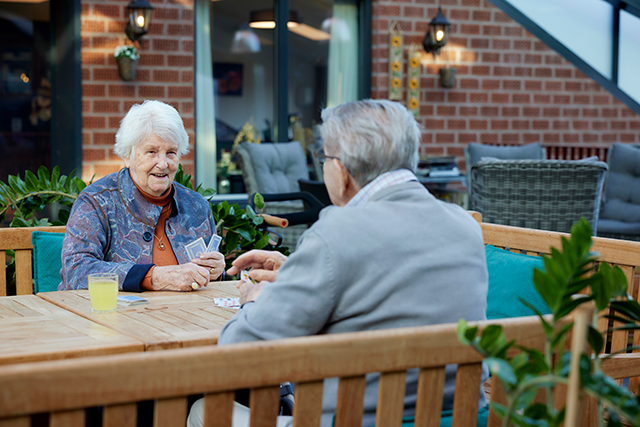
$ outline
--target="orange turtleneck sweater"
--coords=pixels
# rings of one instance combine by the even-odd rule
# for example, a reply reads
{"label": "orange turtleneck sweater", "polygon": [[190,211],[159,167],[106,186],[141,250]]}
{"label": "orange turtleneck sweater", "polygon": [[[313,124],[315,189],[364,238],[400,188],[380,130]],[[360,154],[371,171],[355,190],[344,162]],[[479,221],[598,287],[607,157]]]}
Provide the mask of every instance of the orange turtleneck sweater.
{"label": "orange turtleneck sweater", "polygon": [[[153,245],[152,260],[155,266],[150,269],[145,276],[140,285],[142,289],[152,290],[151,279],[153,269],[157,266],[178,265],[178,262],[173,251],[170,243],[165,231],[165,225],[166,219],[170,216],[172,209],[172,203],[173,187],[162,196],[158,197],[152,196],[144,192],[134,181],[135,185],[147,201],[152,204],[163,208],[154,232],[155,233]],[[161,250],[161,242],[163,249]]]}

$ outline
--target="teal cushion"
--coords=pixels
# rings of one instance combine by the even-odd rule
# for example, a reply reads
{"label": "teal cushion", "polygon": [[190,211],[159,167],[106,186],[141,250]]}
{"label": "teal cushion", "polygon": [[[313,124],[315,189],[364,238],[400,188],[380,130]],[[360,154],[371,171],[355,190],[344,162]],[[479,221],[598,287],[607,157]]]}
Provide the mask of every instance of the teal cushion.
{"label": "teal cushion", "polygon": [[61,255],[64,233],[57,233],[38,231],[33,231],[31,237],[33,249],[34,275],[34,289],[35,293],[44,292],[56,291],[61,281],[60,272],[62,266],[61,259]]}
{"label": "teal cushion", "polygon": [[520,297],[533,306],[543,314],[548,314],[552,312],[535,288],[533,282],[533,273],[534,267],[544,271],[544,265],[541,257],[514,253],[486,244],[485,248],[489,278],[489,285],[487,299],[487,319],[493,319],[517,317],[534,315],[534,312],[520,301]]}
{"label": "teal cushion", "polygon": [[[477,422],[477,427],[486,427],[488,423],[489,405],[486,405],[478,411]],[[446,410],[441,412],[441,416],[440,427],[452,427],[452,410]],[[409,417],[403,417],[402,423],[402,427],[413,427],[414,423],[414,415]]]}

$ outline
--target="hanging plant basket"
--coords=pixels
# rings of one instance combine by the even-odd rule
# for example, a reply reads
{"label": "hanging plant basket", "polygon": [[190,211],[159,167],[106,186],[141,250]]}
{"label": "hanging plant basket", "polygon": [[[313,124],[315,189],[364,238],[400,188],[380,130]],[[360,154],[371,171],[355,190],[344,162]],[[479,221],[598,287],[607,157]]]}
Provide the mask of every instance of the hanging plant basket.
{"label": "hanging plant basket", "polygon": [[131,81],[135,80],[136,73],[138,60],[134,60],[128,57],[120,57],[116,59],[118,67],[119,75],[123,81]]}

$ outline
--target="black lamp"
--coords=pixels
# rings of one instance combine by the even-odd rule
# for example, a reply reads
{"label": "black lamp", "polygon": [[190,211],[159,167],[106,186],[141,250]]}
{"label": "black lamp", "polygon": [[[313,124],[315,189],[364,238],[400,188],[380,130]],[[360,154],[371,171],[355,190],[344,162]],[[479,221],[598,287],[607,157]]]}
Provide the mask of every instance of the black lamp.
{"label": "black lamp", "polygon": [[[266,10],[250,11],[250,19],[249,26],[253,28],[262,29],[272,29],[276,26],[274,18],[274,9],[264,9]],[[300,22],[296,11],[290,10],[289,13],[289,18],[287,23],[287,27],[293,27],[299,25]]]}
{"label": "black lamp", "polygon": [[127,6],[129,19],[125,31],[130,40],[134,42],[138,40],[149,31],[149,29],[153,7],[145,0],[134,0]]}
{"label": "black lamp", "polygon": [[440,7],[439,6],[437,16],[429,23],[427,33],[426,33],[422,43],[424,48],[427,53],[433,53],[434,57],[438,54],[441,48],[447,43],[449,32],[450,23],[444,16]]}

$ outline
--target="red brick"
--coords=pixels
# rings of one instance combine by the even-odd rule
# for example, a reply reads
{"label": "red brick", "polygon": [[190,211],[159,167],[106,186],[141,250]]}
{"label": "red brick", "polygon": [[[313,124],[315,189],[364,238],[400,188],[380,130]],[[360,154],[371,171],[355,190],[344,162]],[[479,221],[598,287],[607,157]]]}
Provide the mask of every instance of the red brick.
{"label": "red brick", "polygon": [[500,135],[501,142],[502,144],[513,145],[518,145],[520,141],[520,134],[518,133],[504,133]]}
{"label": "red brick", "polygon": [[121,39],[118,37],[106,37],[92,36],[91,39],[91,44],[92,48],[97,49],[108,49],[110,50],[114,49],[121,43]]}
{"label": "red brick", "polygon": [[120,34],[124,31],[125,25],[123,22],[115,21],[111,21],[107,22],[107,32],[109,33],[113,33]]}
{"label": "red brick", "polygon": [[608,128],[608,122],[606,121],[591,121],[591,126],[593,130],[607,130]]}
{"label": "red brick", "polygon": [[523,114],[521,114],[525,117],[539,117],[540,115],[540,108],[538,107],[523,107]]}
{"label": "red brick", "polygon": [[87,130],[92,129],[104,129],[106,126],[106,122],[105,117],[87,116],[83,115],[82,119],[82,123],[83,129]]}
{"label": "red brick", "polygon": [[[108,127],[111,129],[118,129],[120,125],[120,123],[121,117],[108,117]],[[128,111],[129,108],[125,108],[125,111]]]}
{"label": "red brick", "polygon": [[593,104],[600,105],[607,105],[611,103],[612,97],[609,95],[593,95]]}
{"label": "red brick", "polygon": [[107,132],[94,132],[93,135],[94,145],[113,145],[115,142],[115,133]]}
{"label": "red brick", "polygon": [[122,16],[120,10],[121,12],[121,7],[117,5],[93,4],[93,16],[99,16],[113,18],[119,18]]}
{"label": "red brick", "polygon": [[494,116],[498,116],[499,114],[499,109],[498,107],[490,106],[482,106],[480,110],[480,114],[483,116],[487,116],[489,117]]}
{"label": "red brick", "polygon": [[448,92],[448,96],[447,97],[449,102],[460,102],[462,103],[467,102],[467,94],[464,92]]}
{"label": "red brick", "polygon": [[511,43],[509,39],[494,39],[492,42],[492,48],[495,49],[500,50],[509,49],[511,44]]}
{"label": "red brick", "polygon": [[194,36],[194,25],[169,24],[167,34],[171,36]]}
{"label": "red brick", "polygon": [[554,55],[545,55],[545,64],[550,65],[558,65],[562,64],[562,57],[561,57],[556,54],[552,54]]}
{"label": "red brick", "polygon": [[193,118],[183,118],[184,125],[186,130],[191,130],[195,129],[195,119]]}
{"label": "red brick", "polygon": [[626,130],[627,128],[627,122],[625,121],[614,120],[610,122],[612,131],[613,130]]}
{"label": "red brick", "polygon": [[469,122],[469,129],[474,130],[484,130],[488,129],[488,121],[486,120],[479,120],[471,119]]}
{"label": "red brick", "polygon": [[512,122],[512,126],[511,126],[513,130],[529,130],[530,128],[530,122],[527,120],[513,120]]}
{"label": "red brick", "polygon": [[176,83],[180,81],[179,71],[173,70],[153,70],[153,82],[172,82]]}
{"label": "red brick", "polygon": [[524,57],[524,62],[527,64],[541,64],[542,62],[542,55],[536,54],[525,54]]}
{"label": "red brick", "polygon": [[578,79],[585,79],[585,80],[589,79],[589,77],[581,71],[579,69],[575,68],[574,71],[574,77]]}
{"label": "red brick", "polygon": [[84,49],[90,47],[91,42],[90,37],[86,36],[81,36],[81,48]]}
{"label": "red brick", "polygon": [[459,79],[461,89],[478,89],[480,84],[478,79],[472,78],[467,78],[463,79]]}
{"label": "red brick", "polygon": [[172,8],[158,7],[156,6],[153,11],[153,20],[179,20],[180,10],[176,8]]}
{"label": "red brick", "polygon": [[550,50],[550,49],[544,42],[540,41],[535,41],[534,44],[534,50],[539,51],[541,51]]}
{"label": "red brick", "polygon": [[437,92],[430,92],[428,96],[429,103],[430,102],[435,103],[440,102],[444,102],[445,96],[445,95],[444,91],[439,91]]}
{"label": "red brick", "polygon": [[590,103],[590,99],[589,95],[576,95],[578,94],[574,95],[574,103],[579,104],[588,104]]}
{"label": "red brick", "polygon": [[182,9],[182,20],[187,21],[193,21],[194,19],[194,11],[190,9]]}
{"label": "red brick", "polygon": [[101,100],[99,101],[93,101],[93,112],[98,113],[121,113],[120,105],[120,101]]}
{"label": "red brick", "polygon": [[515,103],[530,103],[530,95],[526,93],[521,93],[517,94],[513,94],[512,97],[512,102]]}
{"label": "red brick", "polygon": [[480,141],[478,142],[485,144],[496,144],[499,142],[499,138],[498,134],[488,133],[484,133],[480,134]]}
{"label": "red brick", "polygon": [[401,10],[400,6],[380,5],[378,5],[377,9],[377,13],[374,13],[375,16],[396,17],[400,17],[401,15]]}
{"label": "red brick", "polygon": [[475,21],[491,21],[491,11],[475,10],[474,9],[472,16],[472,20]]}
{"label": "red brick", "polygon": [[486,79],[482,81],[482,89],[485,90],[498,90],[500,87],[500,80]]}
{"label": "red brick", "polygon": [[502,115],[505,117],[516,117],[520,116],[520,107],[502,107]]}
{"label": "red brick", "polygon": [[567,143],[576,143],[580,142],[580,138],[578,134],[563,134],[562,137],[562,142]]}
{"label": "red brick", "polygon": [[550,125],[549,121],[547,120],[534,120],[532,124],[534,130],[545,130],[549,129]]}
{"label": "red brick", "polygon": [[103,84],[82,84],[82,94],[83,98],[86,97],[104,97],[106,93],[106,86]]}
{"label": "red brick", "polygon": [[482,34],[485,36],[500,36],[502,32],[502,27],[498,25],[483,25],[482,30]]}
{"label": "red brick", "polygon": [[520,90],[521,88],[521,81],[519,80],[504,80],[503,79],[502,84],[504,90]]}
{"label": "red brick", "polygon": [[493,75],[496,76],[511,76],[512,74],[512,69],[511,67],[501,66],[494,66],[494,71]]}
{"label": "red brick", "polygon": [[531,50],[532,44],[532,42],[528,40],[514,40],[513,42],[513,46],[514,50],[524,50],[526,51]]}
{"label": "red brick", "polygon": [[103,21],[90,20],[86,19],[82,19],[81,22],[81,30],[83,33],[88,32],[104,32],[105,30],[105,22]]}
{"label": "red brick", "polygon": [[523,33],[523,28],[519,26],[515,26],[511,27],[509,26],[505,26],[504,29],[504,34],[505,36],[516,37],[522,37]]}
{"label": "red brick", "polygon": [[581,86],[583,85],[579,82],[574,82],[568,81],[564,83],[565,89],[567,91],[581,91]]}
{"label": "red brick", "polygon": [[90,101],[86,100],[83,100],[81,103],[81,111],[84,113],[89,113],[90,111]]}
{"label": "red brick", "polygon": [[497,22],[507,22],[512,23],[513,21],[507,14],[501,11],[495,11],[494,14],[494,21]]}
{"label": "red brick", "polygon": [[459,109],[460,116],[476,116],[478,113],[478,107],[473,106],[460,106]]}
{"label": "red brick", "polygon": [[620,142],[627,143],[633,143],[637,142],[635,134],[628,134],[622,133],[624,134],[620,134]]}
{"label": "red brick", "polygon": [[195,46],[195,44],[193,40],[186,40],[182,41],[182,51],[185,52],[194,52]]}
{"label": "red brick", "polygon": [[545,90],[548,91],[561,91],[562,89],[562,82],[558,81],[545,81]]}
{"label": "red brick", "polygon": [[451,20],[458,20],[456,21],[465,20],[469,20],[470,13],[469,10],[461,9],[454,9],[449,11]]}
{"label": "red brick", "polygon": [[503,93],[492,93],[491,96],[491,102],[494,103],[508,103],[509,101],[509,94]]}
{"label": "red brick", "polygon": [[404,6],[404,12],[403,16],[405,17],[412,18],[424,18],[425,14],[425,9],[422,7],[408,6]]}
{"label": "red brick", "polygon": [[533,102],[536,103],[546,104],[551,103],[551,95],[547,94],[534,94],[533,97]]}
{"label": "red brick", "polygon": [[91,79],[90,74],[90,69],[85,67],[81,71],[82,79],[83,81],[87,81]]}
{"label": "red brick", "polygon": [[85,18],[85,17],[89,16],[89,5],[85,3],[86,4],[81,4],[81,17]]}
{"label": "red brick", "polygon": [[158,51],[179,51],[179,44],[178,40],[172,39],[160,39],[154,38],[152,40],[153,50]]}
{"label": "red brick", "polygon": [[535,77],[545,78],[549,78],[552,77],[552,69],[550,68],[536,68],[534,72]]}
{"label": "red brick", "polygon": [[484,103],[488,102],[488,98],[489,98],[487,93],[470,93],[470,102],[477,103]]}
{"label": "red brick", "polygon": [[570,69],[562,69],[556,68],[555,71],[555,77],[558,78],[571,78],[572,74],[572,70]]}
{"label": "red brick", "polygon": [[617,134],[616,133],[610,134],[605,133],[601,135],[602,141],[602,142],[611,143],[619,142],[619,139]]}
{"label": "red brick", "polygon": [[109,97],[135,97],[135,85],[124,85],[110,84],[108,89]]}
{"label": "red brick", "polygon": [[589,128],[589,121],[575,120],[572,122],[572,126],[574,130],[585,130]]}
{"label": "red brick", "polygon": [[145,66],[162,67],[165,65],[165,55],[159,54],[154,54],[146,53],[148,54],[141,55],[139,59],[139,65]]}
{"label": "red brick", "polygon": [[169,98],[193,98],[194,94],[193,90],[193,86],[169,86]]}
{"label": "red brick", "polygon": [[479,7],[480,5],[480,0],[461,0],[461,6]]}
{"label": "red brick", "polygon": [[552,128],[555,130],[569,130],[569,126],[570,122],[568,121],[561,121],[555,120],[554,122],[553,120]]}
{"label": "red brick", "polygon": [[105,54],[98,52],[89,52],[85,50],[82,53],[82,64],[87,65],[105,65],[106,63]]}
{"label": "red brick", "polygon": [[426,119],[425,121],[425,125],[426,129],[433,130],[444,130],[445,126],[445,121],[440,119]]}
{"label": "red brick", "polygon": [[556,104],[569,104],[571,103],[571,99],[570,95],[561,95],[557,94],[559,95],[553,95],[553,103]]}
{"label": "red brick", "polygon": [[93,71],[93,80],[104,81],[119,81],[120,79],[117,69],[113,68],[94,68]]}
{"label": "red brick", "polygon": [[194,72],[192,71],[182,71],[181,74],[181,82],[186,83],[193,83],[194,81]]}
{"label": "red brick", "polygon": [[576,108],[563,108],[562,113],[563,116],[566,117],[579,117],[580,113],[580,109]]}
{"label": "red brick", "polygon": [[522,61],[522,55],[519,53],[506,53],[504,54],[503,55],[503,62],[512,64],[517,63],[521,63]]}
{"label": "red brick", "polygon": [[545,133],[543,136],[543,142],[546,143],[551,143],[555,144],[560,142],[560,134],[556,133]]}
{"label": "red brick", "polygon": [[474,24],[461,24],[460,27],[460,34],[471,35],[480,35],[480,25]]}
{"label": "red brick", "polygon": [[524,133],[526,134],[522,134],[522,139],[523,143],[527,143],[540,142],[542,136],[538,133]]}
{"label": "red brick", "polygon": [[144,98],[165,98],[165,86],[139,86],[138,91],[139,97]]}
{"label": "red brick", "polygon": [[437,109],[437,114],[441,116],[455,116],[456,114],[456,107],[454,106],[438,106]]}
{"label": "red brick", "polygon": [[525,81],[525,90],[530,91],[538,91],[542,90],[542,82],[537,80],[529,80]]}
{"label": "red brick", "polygon": [[507,120],[491,120],[491,129],[494,130],[508,130],[509,128],[509,121]]}
{"label": "red brick", "polygon": [[514,74],[515,76],[528,77],[532,76],[533,72],[533,69],[529,67],[516,67],[514,70]]}
{"label": "red brick", "polygon": [[458,135],[458,139],[460,143],[465,143],[467,144],[472,142],[476,142],[478,139],[477,135],[475,134],[459,133]]}
{"label": "red brick", "polygon": [[607,118],[617,118],[618,116],[618,110],[614,108],[603,108],[602,111],[602,117]]}
{"label": "red brick", "polygon": [[485,76],[490,75],[490,67],[488,66],[473,66],[472,69],[472,74],[474,75]]}
{"label": "red brick", "polygon": [[450,118],[447,122],[447,129],[452,130],[465,130],[466,128],[466,120],[458,119],[454,120]]}
{"label": "red brick", "polygon": [[474,49],[488,49],[489,47],[489,40],[484,38],[480,39],[472,39],[471,42],[471,47]]}
{"label": "red brick", "polygon": [[560,115],[560,108],[556,107],[546,107],[544,108],[543,109],[543,117],[559,117]]}

